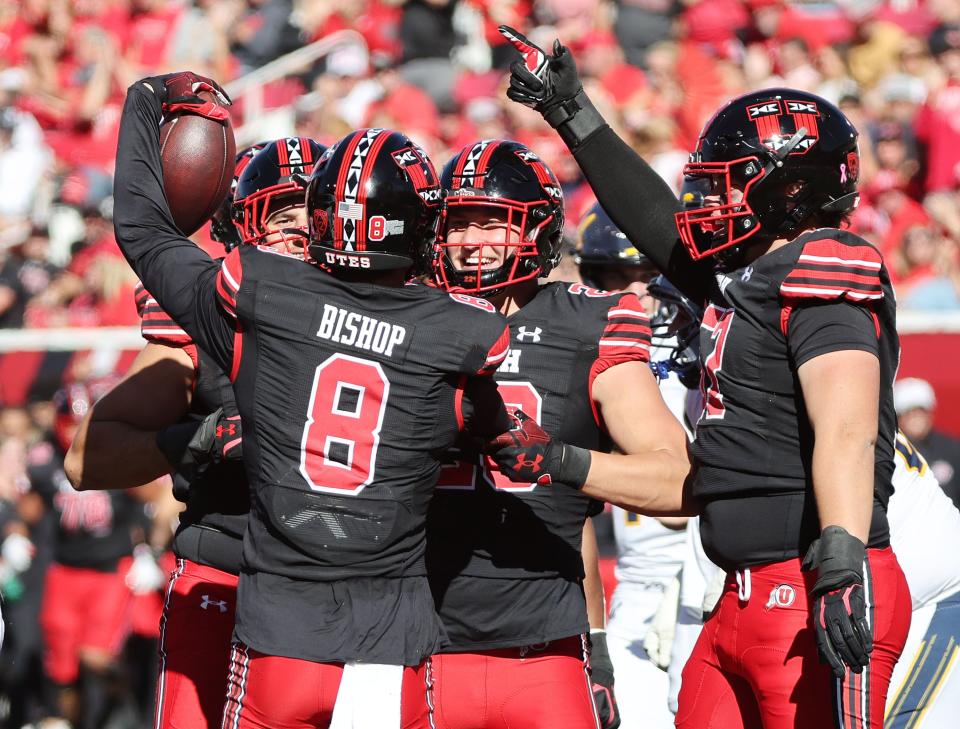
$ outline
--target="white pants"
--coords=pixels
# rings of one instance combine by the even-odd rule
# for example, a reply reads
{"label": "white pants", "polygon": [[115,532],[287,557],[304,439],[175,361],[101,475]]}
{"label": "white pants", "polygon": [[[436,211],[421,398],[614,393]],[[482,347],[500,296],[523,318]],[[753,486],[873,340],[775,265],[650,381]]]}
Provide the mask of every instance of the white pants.
{"label": "white pants", "polygon": [[960,657],[960,592],[937,603],[927,605],[913,611],[911,625],[904,650],[893,672],[887,702],[885,729],[956,729],[960,724],[960,668],[957,664]]}
{"label": "white pants", "polygon": [[607,626],[607,642],[615,674],[615,693],[622,720],[621,729],[671,729],[674,725],[674,717],[667,706],[668,675],[649,659],[642,645],[651,621],[659,606],[664,594],[662,590],[636,588],[622,582],[617,588],[611,602],[611,616]]}

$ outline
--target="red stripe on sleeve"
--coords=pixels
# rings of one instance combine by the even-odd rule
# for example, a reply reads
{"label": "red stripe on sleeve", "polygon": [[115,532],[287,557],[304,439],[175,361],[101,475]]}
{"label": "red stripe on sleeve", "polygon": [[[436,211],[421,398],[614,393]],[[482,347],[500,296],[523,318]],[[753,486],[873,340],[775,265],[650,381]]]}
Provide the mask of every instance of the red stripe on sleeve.
{"label": "red stripe on sleeve", "polygon": [[868,244],[852,245],[830,238],[808,241],[804,246],[795,268],[783,280],[780,287],[781,297],[785,299],[798,299],[847,300],[855,303],[882,299],[884,295],[882,278],[883,260],[880,252]]}
{"label": "red stripe on sleeve", "polygon": [[503,331],[488,352],[486,360],[484,364],[478,372],[478,374],[491,374],[496,370],[506,357],[509,349],[510,341],[510,334],[509,327],[505,326]]}

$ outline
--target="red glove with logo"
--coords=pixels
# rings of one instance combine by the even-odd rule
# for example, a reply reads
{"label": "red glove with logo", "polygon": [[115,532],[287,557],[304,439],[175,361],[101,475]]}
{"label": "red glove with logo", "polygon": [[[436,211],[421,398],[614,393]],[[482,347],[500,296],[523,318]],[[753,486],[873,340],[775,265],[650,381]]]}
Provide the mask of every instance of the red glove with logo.
{"label": "red glove with logo", "polygon": [[553,438],[520,409],[509,413],[514,426],[487,443],[484,450],[497,464],[501,472],[513,481],[546,485],[557,482],[579,489],[583,487],[590,469],[591,459],[590,451],[566,444]]}
{"label": "red glove with logo", "polygon": [[221,407],[201,420],[175,424],[161,430],[156,434],[156,443],[173,468],[190,481],[201,475],[208,469],[228,461],[242,460],[242,432],[240,415],[225,416]]}
{"label": "red glove with logo", "polygon": [[[164,113],[184,112],[199,115],[213,120],[222,122],[229,119],[229,114],[224,107],[231,104],[231,100],[224,90],[213,80],[188,71],[184,71],[143,79],[141,83],[150,89],[160,99]],[[214,95],[219,103],[203,99],[198,95],[202,92],[208,92]]]}

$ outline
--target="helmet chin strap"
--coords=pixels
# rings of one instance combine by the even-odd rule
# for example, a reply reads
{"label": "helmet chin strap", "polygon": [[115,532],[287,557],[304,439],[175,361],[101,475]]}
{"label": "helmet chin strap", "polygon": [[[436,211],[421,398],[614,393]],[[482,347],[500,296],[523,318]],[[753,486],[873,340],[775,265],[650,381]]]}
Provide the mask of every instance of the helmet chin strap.
{"label": "helmet chin strap", "polygon": [[788,155],[792,153],[796,148],[807,136],[807,127],[800,127],[792,137],[781,147],[773,154],[773,165],[778,168],[782,167]]}

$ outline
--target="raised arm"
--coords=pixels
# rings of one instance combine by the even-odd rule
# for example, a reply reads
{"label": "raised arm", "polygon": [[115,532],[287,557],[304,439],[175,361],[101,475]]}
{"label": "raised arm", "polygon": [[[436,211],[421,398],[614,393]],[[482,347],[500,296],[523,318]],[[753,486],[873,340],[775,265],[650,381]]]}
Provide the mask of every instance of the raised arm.
{"label": "raised arm", "polygon": [[556,41],[552,57],[547,55],[519,33],[502,25],[500,30],[514,45],[524,58],[511,66],[510,98],[534,109],[556,130],[572,152],[602,206],[620,229],[675,285],[696,301],[703,300],[710,273],[709,265],[694,263],[681,244],[673,215],[680,210],[679,202],[666,182],[630,147],[612,130],[583,91],[575,62],[569,50]]}
{"label": "raised arm", "polygon": [[184,73],[138,81],[129,88],[121,121],[116,162],[114,224],[116,237],[121,250],[146,287],[170,316],[188,333],[193,341],[215,358],[224,369],[230,370],[235,321],[221,310],[216,293],[216,278],[221,266],[179,232],[173,220],[164,193],[159,138],[159,127],[165,104],[167,109],[177,108],[177,98],[166,98],[176,87],[167,84]]}

